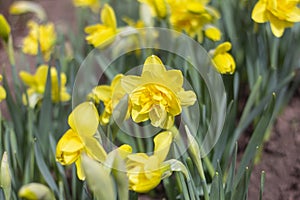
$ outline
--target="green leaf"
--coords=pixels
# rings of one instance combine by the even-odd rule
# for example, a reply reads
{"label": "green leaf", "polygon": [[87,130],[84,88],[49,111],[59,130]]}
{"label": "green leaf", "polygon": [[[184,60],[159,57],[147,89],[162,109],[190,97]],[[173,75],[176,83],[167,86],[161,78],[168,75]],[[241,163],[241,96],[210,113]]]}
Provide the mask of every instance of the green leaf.
{"label": "green leaf", "polygon": [[257,147],[261,145],[263,141],[265,133],[261,131],[266,131],[273,116],[275,101],[275,94],[273,94],[273,97],[268,107],[265,112],[264,112],[255,129],[248,144],[241,161],[239,166],[240,166],[237,172],[236,177],[234,182],[234,186],[235,188],[244,172],[245,168],[249,165],[250,160],[251,160],[255,157]]}
{"label": "green leaf", "polygon": [[222,181],[222,177],[218,174],[220,173],[216,172],[212,182],[210,193],[210,199],[212,200],[216,199],[217,200],[223,200],[225,199],[224,195],[224,191]]}
{"label": "green leaf", "polygon": [[89,188],[93,193],[96,200],[115,200],[117,197],[115,189],[115,187],[113,179],[110,173],[110,169],[107,168],[96,161],[92,159],[85,155],[82,155],[82,160],[81,165],[82,163],[83,170],[86,176],[86,180]]}
{"label": "green leaf", "polygon": [[262,200],[263,199],[263,195],[265,180],[265,172],[263,171],[262,170],[261,175],[260,188],[260,192],[259,199]]}
{"label": "green leaf", "polygon": [[49,169],[45,161],[41,152],[41,150],[39,146],[38,141],[35,141],[34,146],[35,155],[36,159],[36,162],[40,171],[43,176],[45,180],[49,186],[54,192],[56,196],[59,196],[59,191],[58,187],[55,182]]}

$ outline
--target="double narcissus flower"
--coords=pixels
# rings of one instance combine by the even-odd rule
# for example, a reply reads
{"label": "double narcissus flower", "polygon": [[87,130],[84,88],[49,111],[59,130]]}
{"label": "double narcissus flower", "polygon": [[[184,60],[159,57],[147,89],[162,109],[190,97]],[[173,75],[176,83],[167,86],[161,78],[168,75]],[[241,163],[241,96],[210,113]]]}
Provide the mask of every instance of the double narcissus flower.
{"label": "double narcissus flower", "polygon": [[189,106],[194,104],[196,100],[196,94],[192,91],[185,91],[183,87],[183,76],[181,70],[167,70],[160,59],[156,56],[152,55],[145,60],[141,76],[128,75],[123,77],[121,81],[122,86],[129,95],[131,110],[131,118],[137,123],[146,121],[150,119],[152,126],[168,129],[172,127],[174,123],[174,118],[182,112],[182,106]]}
{"label": "double narcissus flower", "polygon": [[[207,29],[206,26],[208,25],[212,26],[211,24],[220,17],[220,16],[216,9],[208,5],[209,1],[207,0],[203,1],[193,0],[167,0],[170,8],[171,12],[169,20],[171,24],[175,30],[182,31],[186,32],[189,36],[193,37],[197,36],[197,40],[202,43],[203,37],[203,31]],[[205,34],[207,37],[213,40],[219,40],[221,31],[206,31]],[[218,27],[213,27],[216,29]]]}
{"label": "double narcissus flower", "polygon": [[213,63],[218,72],[222,74],[233,74],[235,70],[236,66],[234,59],[228,52],[231,48],[231,43],[227,42],[221,43],[223,44],[218,45],[216,49],[210,50],[209,54],[212,56]]}
{"label": "double narcissus flower", "polygon": [[115,14],[113,9],[107,4],[105,4],[103,9],[101,12],[101,16],[102,24],[98,24],[89,26],[85,28],[85,33],[89,34],[86,38],[87,42],[95,47],[103,48],[104,47],[111,43],[114,39],[116,34],[117,34],[117,24]]}
{"label": "double narcissus flower", "polygon": [[[33,75],[25,71],[20,71],[19,75],[24,84],[30,88],[27,89],[27,93],[30,107],[34,107],[37,103],[39,101],[42,99],[45,91],[49,67],[45,65],[42,65],[37,68],[37,72]],[[69,100],[71,96],[67,93],[65,85],[67,80],[65,74],[61,72],[59,79],[57,71],[55,67],[51,67],[50,71],[51,79],[51,98],[53,102],[60,102],[58,101],[64,102]],[[24,103],[27,104],[26,96],[24,96],[23,99]]]}
{"label": "double narcissus flower", "polygon": [[69,116],[68,121],[70,128],[61,138],[58,143],[56,149],[56,158],[61,164],[65,165],[69,165],[75,162],[77,170],[77,175],[79,179],[84,180],[85,176],[81,164],[81,154],[86,153],[90,157],[100,162],[104,162],[107,156],[105,151],[98,141],[94,136],[96,134],[99,123],[99,116],[96,108],[93,103],[89,102],[84,102],[76,107]]}
{"label": "double narcissus flower", "polygon": [[277,37],[281,37],[283,35],[285,28],[288,28],[293,26],[295,22],[300,22],[300,14],[299,1],[295,0],[259,0],[256,4],[252,12],[252,18],[255,22],[260,23],[270,22],[271,29],[273,34]]}
{"label": "double narcissus flower", "polygon": [[53,23],[41,24],[40,25],[33,21],[29,21],[27,25],[29,29],[29,33],[23,40],[23,47],[22,49],[24,53],[31,55],[37,55],[40,48],[40,50],[45,60],[48,61],[50,58],[51,53],[56,41],[56,34]]}
{"label": "double narcissus flower", "polygon": [[168,154],[173,137],[171,132],[166,131],[158,134],[154,139],[154,151],[153,155],[149,156],[145,153],[141,153],[129,154],[127,157],[127,175],[129,179],[129,189],[134,191],[143,193],[149,191],[157,186],[160,182],[163,177],[163,174],[171,169],[168,164],[164,162]]}
{"label": "double narcissus flower", "polygon": [[88,96],[88,98],[92,99],[94,100],[96,104],[98,104],[103,101],[104,106],[104,110],[100,116],[100,122],[103,126],[109,123],[110,116],[112,115],[113,110],[124,96],[126,93],[124,89],[122,88],[121,83],[121,78],[124,76],[121,74],[119,74],[114,77],[110,86],[106,85],[104,85],[96,86]]}

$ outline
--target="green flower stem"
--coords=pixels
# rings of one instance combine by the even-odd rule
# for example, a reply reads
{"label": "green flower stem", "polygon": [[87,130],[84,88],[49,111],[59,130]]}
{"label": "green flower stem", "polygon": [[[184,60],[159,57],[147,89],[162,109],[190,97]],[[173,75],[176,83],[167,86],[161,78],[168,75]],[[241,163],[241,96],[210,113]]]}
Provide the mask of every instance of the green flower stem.
{"label": "green flower stem", "polygon": [[202,187],[203,185],[204,198],[205,200],[209,200],[209,196],[207,186],[206,179],[204,173],[204,171],[202,165],[201,159],[196,159],[194,160],[195,162],[196,167],[201,179]]}
{"label": "green flower stem", "polygon": [[208,156],[207,156],[203,158],[203,160],[206,166],[211,177],[212,179],[214,177],[215,171],[213,166]]}

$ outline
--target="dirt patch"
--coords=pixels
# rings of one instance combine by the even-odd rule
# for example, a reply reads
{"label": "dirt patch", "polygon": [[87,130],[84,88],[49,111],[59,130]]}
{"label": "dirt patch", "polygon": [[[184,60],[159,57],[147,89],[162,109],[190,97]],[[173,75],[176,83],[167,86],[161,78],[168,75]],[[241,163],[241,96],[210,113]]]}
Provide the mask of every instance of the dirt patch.
{"label": "dirt patch", "polygon": [[265,188],[263,195],[264,200],[300,200],[300,133],[299,135],[300,128],[300,96],[298,95],[291,100],[290,104],[286,107],[281,115],[277,119],[274,125],[273,132],[269,141],[265,143],[261,162],[255,166],[251,176],[251,179],[249,191],[249,200],[255,200],[259,199],[259,193],[260,177],[261,171],[266,171]]}

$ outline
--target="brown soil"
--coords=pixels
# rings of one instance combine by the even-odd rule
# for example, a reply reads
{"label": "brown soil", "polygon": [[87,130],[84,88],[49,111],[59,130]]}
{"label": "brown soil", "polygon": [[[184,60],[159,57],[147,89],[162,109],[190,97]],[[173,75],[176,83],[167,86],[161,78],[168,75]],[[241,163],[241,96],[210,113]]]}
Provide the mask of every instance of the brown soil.
{"label": "brown soil", "polygon": [[249,191],[249,200],[259,200],[259,193],[260,177],[261,171],[266,171],[265,188],[263,195],[264,200],[300,200],[300,133],[299,135],[300,128],[300,97],[297,95],[291,100],[289,105],[284,110],[282,114],[278,117],[274,126],[270,140],[265,143],[261,162],[255,166],[252,173]]}

